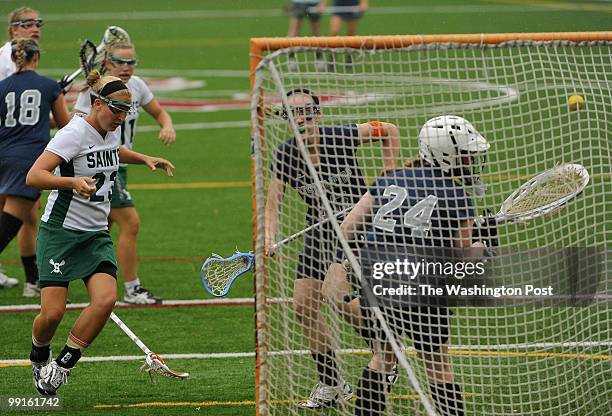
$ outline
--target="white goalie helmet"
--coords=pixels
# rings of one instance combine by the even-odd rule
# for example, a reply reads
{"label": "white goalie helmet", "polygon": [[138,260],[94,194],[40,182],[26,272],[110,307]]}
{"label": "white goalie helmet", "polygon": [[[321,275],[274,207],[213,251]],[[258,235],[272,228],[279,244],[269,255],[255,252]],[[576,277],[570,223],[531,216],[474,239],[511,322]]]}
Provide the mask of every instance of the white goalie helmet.
{"label": "white goalie helmet", "polygon": [[486,161],[486,155],[490,145],[486,139],[477,131],[471,123],[461,117],[450,115],[446,115],[430,119],[424,124],[419,134],[419,156],[431,165],[440,168],[445,172],[452,174],[455,179],[465,186],[477,196],[484,195],[485,188],[480,177],[483,168]]}

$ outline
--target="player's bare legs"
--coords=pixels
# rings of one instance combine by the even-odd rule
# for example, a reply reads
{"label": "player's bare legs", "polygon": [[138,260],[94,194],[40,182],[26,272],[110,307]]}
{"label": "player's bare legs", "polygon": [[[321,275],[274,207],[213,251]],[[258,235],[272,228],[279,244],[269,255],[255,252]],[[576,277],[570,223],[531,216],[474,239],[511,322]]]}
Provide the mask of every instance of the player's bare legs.
{"label": "player's bare legs", "polygon": [[135,207],[131,207],[115,208],[111,208],[109,218],[109,224],[116,223],[119,227],[119,234],[116,249],[118,263],[121,275],[124,281],[126,293],[123,300],[129,303],[144,304],[153,304],[160,303],[161,299],[155,296],[150,292],[142,287],[138,275],[137,241],[140,225],[140,218]]}
{"label": "player's bare legs", "polygon": [[325,299],[335,310],[339,312],[345,321],[351,325],[359,333],[362,327],[361,318],[361,313],[359,303],[359,299],[352,299],[347,302],[351,297],[352,288],[347,276],[347,272],[344,266],[338,263],[333,263],[328,270],[322,289]]}
{"label": "player's bare legs", "polygon": [[291,16],[289,22],[288,37],[295,37],[300,35],[302,23],[302,19],[294,16]]}
{"label": "player's bare legs", "polygon": [[339,371],[336,353],[336,346],[325,323],[325,317],[320,310],[323,299],[322,292],[322,282],[315,279],[296,279],[294,293],[294,308],[304,334],[308,341],[309,348],[316,364],[319,375],[319,382],[315,386],[308,399],[298,404],[299,407],[307,409],[315,409],[334,406],[339,399],[349,400],[353,394],[351,388],[342,378]]}
{"label": "player's bare legs", "polygon": [[322,353],[336,348],[328,334],[328,330],[325,322],[325,318],[320,310],[323,299],[322,292],[322,282],[315,279],[298,279],[295,281],[294,294],[294,308],[302,329],[304,335],[308,341],[309,349],[314,353]]}
{"label": "player's bare legs", "polygon": [[90,303],[81,313],[74,324],[71,330],[71,334],[90,345],[104,327],[112,311],[117,299],[116,279],[105,273],[95,273],[86,283],[90,299]]}
{"label": "player's bare legs", "polygon": [[126,207],[124,208],[112,208],[109,217],[109,222],[116,223],[119,227],[119,233],[117,245],[117,258],[121,275],[122,275],[124,282],[129,282],[134,280],[138,277],[137,266],[137,242],[140,225],[140,219],[135,207]]}

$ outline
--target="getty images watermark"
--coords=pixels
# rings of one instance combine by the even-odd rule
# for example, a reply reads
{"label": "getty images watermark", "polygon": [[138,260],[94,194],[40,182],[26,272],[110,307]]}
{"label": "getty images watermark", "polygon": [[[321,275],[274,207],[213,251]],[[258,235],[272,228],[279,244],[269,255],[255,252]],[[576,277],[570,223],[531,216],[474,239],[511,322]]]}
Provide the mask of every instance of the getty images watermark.
{"label": "getty images watermark", "polygon": [[499,249],[484,258],[470,259],[464,250],[445,248],[426,248],[403,247],[383,250],[364,248],[361,253],[363,284],[362,289],[373,304],[381,306],[402,304],[406,306],[438,306],[442,305],[489,306],[514,305],[528,303],[567,305],[577,306],[589,304],[598,295],[609,296],[604,291],[610,286],[605,283],[611,256],[606,250],[598,248],[575,248]]}
{"label": "getty images watermark", "polygon": [[[377,296],[446,296],[450,297],[481,296],[498,298],[512,296],[553,296],[555,290],[551,284],[546,287],[537,287],[531,284],[514,287],[500,286],[492,287],[486,284],[471,284],[463,279],[485,276],[486,270],[485,262],[480,261],[474,262],[432,262],[423,260],[415,261],[404,258],[388,262],[376,262],[372,264],[372,278],[375,282],[372,287],[373,294]],[[443,276],[447,278],[453,278],[460,282],[453,282],[445,284],[430,284],[421,282],[415,285],[405,284],[386,286],[385,282],[390,283],[386,278],[398,276],[402,282],[407,278],[414,281],[420,276]]]}

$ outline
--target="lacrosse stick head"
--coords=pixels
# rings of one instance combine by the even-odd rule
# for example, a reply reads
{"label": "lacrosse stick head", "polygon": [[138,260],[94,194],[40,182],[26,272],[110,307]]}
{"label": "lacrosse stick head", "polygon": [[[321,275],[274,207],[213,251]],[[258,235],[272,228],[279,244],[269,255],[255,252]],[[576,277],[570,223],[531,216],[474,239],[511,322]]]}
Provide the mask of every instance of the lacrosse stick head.
{"label": "lacrosse stick head", "polygon": [[109,26],[105,31],[103,37],[103,45],[107,46],[113,43],[118,42],[123,42],[130,43],[131,41],[129,34],[125,30],[118,26]]}
{"label": "lacrosse stick head", "polygon": [[237,251],[230,257],[224,258],[218,255],[214,254],[205,261],[201,268],[201,279],[206,290],[212,295],[218,297],[225,296],[229,291],[233,283],[237,278],[251,269],[254,263],[254,257],[252,253],[244,253]]}
{"label": "lacrosse stick head", "polygon": [[86,39],[81,45],[79,54],[81,67],[84,71],[86,78],[94,68],[97,62],[96,63],[97,54],[98,54],[96,46],[90,40]]}
{"label": "lacrosse stick head", "polygon": [[152,379],[153,374],[157,374],[166,377],[171,378],[186,379],[190,377],[189,373],[175,371],[169,368],[161,356],[152,352],[148,352],[146,356],[145,361],[141,369],[149,373]]}
{"label": "lacrosse stick head", "polygon": [[510,195],[504,202],[498,215],[505,221],[525,221],[556,212],[569,201],[582,192],[589,181],[589,172],[580,164],[561,164],[538,175],[528,181]]}

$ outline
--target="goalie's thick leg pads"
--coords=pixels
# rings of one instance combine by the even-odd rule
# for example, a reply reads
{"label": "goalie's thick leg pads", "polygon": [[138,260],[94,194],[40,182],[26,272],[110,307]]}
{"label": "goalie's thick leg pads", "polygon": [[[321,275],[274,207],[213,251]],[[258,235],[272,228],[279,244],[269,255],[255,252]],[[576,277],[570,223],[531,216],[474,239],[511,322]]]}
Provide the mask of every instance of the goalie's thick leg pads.
{"label": "goalie's thick leg pads", "polygon": [[386,382],[384,374],[366,367],[362,372],[357,392],[357,399],[355,407],[355,416],[382,416],[386,407]]}
{"label": "goalie's thick leg pads", "polygon": [[430,386],[433,400],[436,408],[442,416],[464,416],[464,409],[461,390],[458,384],[454,383],[447,383],[445,384],[431,384]]}

